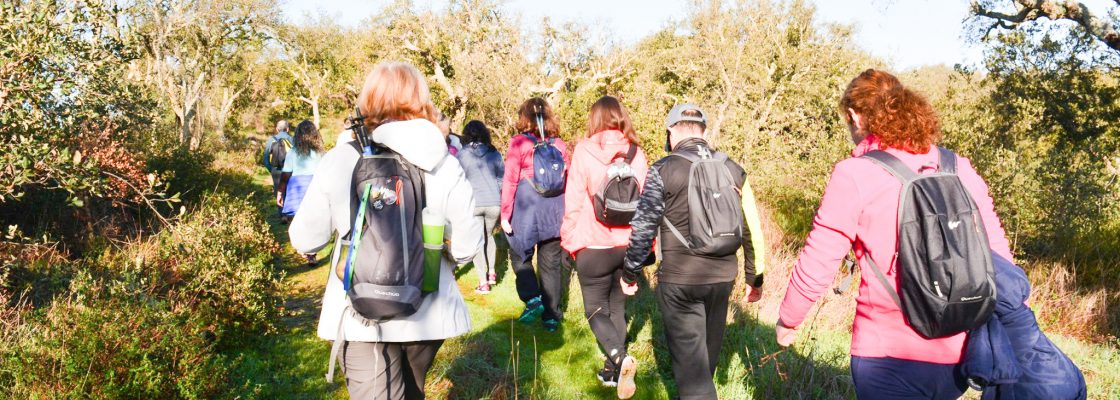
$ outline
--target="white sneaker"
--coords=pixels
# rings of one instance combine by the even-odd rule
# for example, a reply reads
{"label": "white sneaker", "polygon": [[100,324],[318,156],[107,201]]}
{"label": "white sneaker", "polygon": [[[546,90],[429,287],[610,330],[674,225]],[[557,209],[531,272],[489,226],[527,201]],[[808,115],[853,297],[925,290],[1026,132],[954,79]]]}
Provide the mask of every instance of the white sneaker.
{"label": "white sneaker", "polygon": [[637,370],[637,363],[635,359],[627,355],[623,360],[620,367],[620,371],[617,384],[617,394],[619,399],[629,399],[635,394],[636,388],[635,378]]}

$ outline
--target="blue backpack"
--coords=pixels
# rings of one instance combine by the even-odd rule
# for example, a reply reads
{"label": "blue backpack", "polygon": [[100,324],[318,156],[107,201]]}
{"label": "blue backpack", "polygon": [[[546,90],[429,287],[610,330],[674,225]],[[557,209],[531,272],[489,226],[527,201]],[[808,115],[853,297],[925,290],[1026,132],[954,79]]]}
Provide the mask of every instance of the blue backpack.
{"label": "blue backpack", "polygon": [[564,193],[566,181],[566,168],[563,154],[553,144],[553,138],[546,138],[539,140],[533,135],[527,133],[524,135],[534,142],[533,155],[534,174],[530,182],[531,186],[544,197],[554,197]]}

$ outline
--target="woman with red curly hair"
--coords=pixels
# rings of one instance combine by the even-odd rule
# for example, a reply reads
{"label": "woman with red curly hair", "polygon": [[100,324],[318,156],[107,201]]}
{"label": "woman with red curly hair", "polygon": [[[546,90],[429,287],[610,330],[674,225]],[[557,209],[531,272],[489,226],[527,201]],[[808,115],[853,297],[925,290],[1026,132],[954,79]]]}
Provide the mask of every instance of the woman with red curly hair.
{"label": "woman with red curly hair", "polygon": [[[938,119],[928,102],[919,94],[906,87],[894,76],[884,71],[868,69],[850,82],[840,102],[840,110],[856,145],[851,157],[838,163],[830,177],[805,246],[798,259],[780,309],[776,329],[778,343],[786,347],[796,339],[796,331],[810,309],[832,282],[842,259],[853,247],[863,271],[871,271],[870,258],[882,267],[888,282],[897,282],[897,218],[902,184],[889,172],[862,155],[874,150],[883,150],[919,174],[938,170],[940,160],[937,145],[941,135]],[[923,338],[907,324],[899,307],[888,294],[896,288],[885,288],[868,273],[869,279],[861,279],[853,324],[851,370],[857,396],[861,399],[954,399],[962,395],[968,386],[958,367],[962,357],[966,333],[935,339]],[[1007,259],[1012,259],[1009,242],[994,209],[987,185],[965,157],[957,157],[957,174],[980,211],[990,247],[994,253]]]}

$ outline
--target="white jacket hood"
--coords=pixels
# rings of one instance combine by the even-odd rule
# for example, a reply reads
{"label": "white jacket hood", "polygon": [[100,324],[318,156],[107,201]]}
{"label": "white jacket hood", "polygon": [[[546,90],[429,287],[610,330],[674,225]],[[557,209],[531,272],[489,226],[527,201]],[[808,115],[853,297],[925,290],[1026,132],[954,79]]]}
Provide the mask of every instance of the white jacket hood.
{"label": "white jacket hood", "polygon": [[389,148],[403,156],[408,162],[426,171],[432,171],[441,163],[448,153],[447,145],[440,129],[433,123],[425,119],[415,119],[411,120],[386,123],[375,129],[372,134],[373,141]]}

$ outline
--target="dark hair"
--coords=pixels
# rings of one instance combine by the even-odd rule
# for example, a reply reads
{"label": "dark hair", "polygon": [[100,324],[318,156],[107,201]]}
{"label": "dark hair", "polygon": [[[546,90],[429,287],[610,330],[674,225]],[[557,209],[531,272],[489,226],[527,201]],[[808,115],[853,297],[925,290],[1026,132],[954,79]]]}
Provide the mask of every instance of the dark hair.
{"label": "dark hair", "polygon": [[935,112],[923,96],[906,87],[892,74],[880,70],[868,69],[852,80],[847,87],[839,104],[843,117],[847,123],[852,124],[849,108],[859,114],[863,120],[862,129],[878,137],[882,145],[907,151],[913,153],[924,153],[941,138],[940,124]]}
{"label": "dark hair", "polygon": [[300,156],[308,156],[311,151],[322,152],[322,139],[318,130],[314,123],[304,119],[296,128],[296,133],[294,143],[294,147]]}
{"label": "dark hair", "polygon": [[588,137],[600,132],[608,130],[617,130],[622,132],[631,143],[638,144],[639,140],[630,117],[626,109],[617,98],[610,96],[603,96],[592,105],[589,115],[589,120]]}
{"label": "dark hair", "polygon": [[[680,121],[673,125],[678,128],[687,128],[696,130],[702,133],[706,128],[706,124],[702,122],[694,121]],[[681,112],[681,116],[692,117],[703,117],[702,112],[698,110],[686,109]]]}
{"label": "dark hair", "polygon": [[559,126],[554,113],[547,101],[541,98],[530,98],[521,105],[518,112],[519,116],[518,120],[515,125],[515,129],[520,133],[526,133],[539,134],[536,118],[538,109],[543,113],[544,127],[545,134],[549,137],[556,137],[559,132]]}
{"label": "dark hair", "polygon": [[471,120],[463,127],[462,134],[463,145],[467,145],[473,143],[481,143],[488,147],[492,147],[491,137],[491,133],[488,127],[483,122],[476,120]]}

